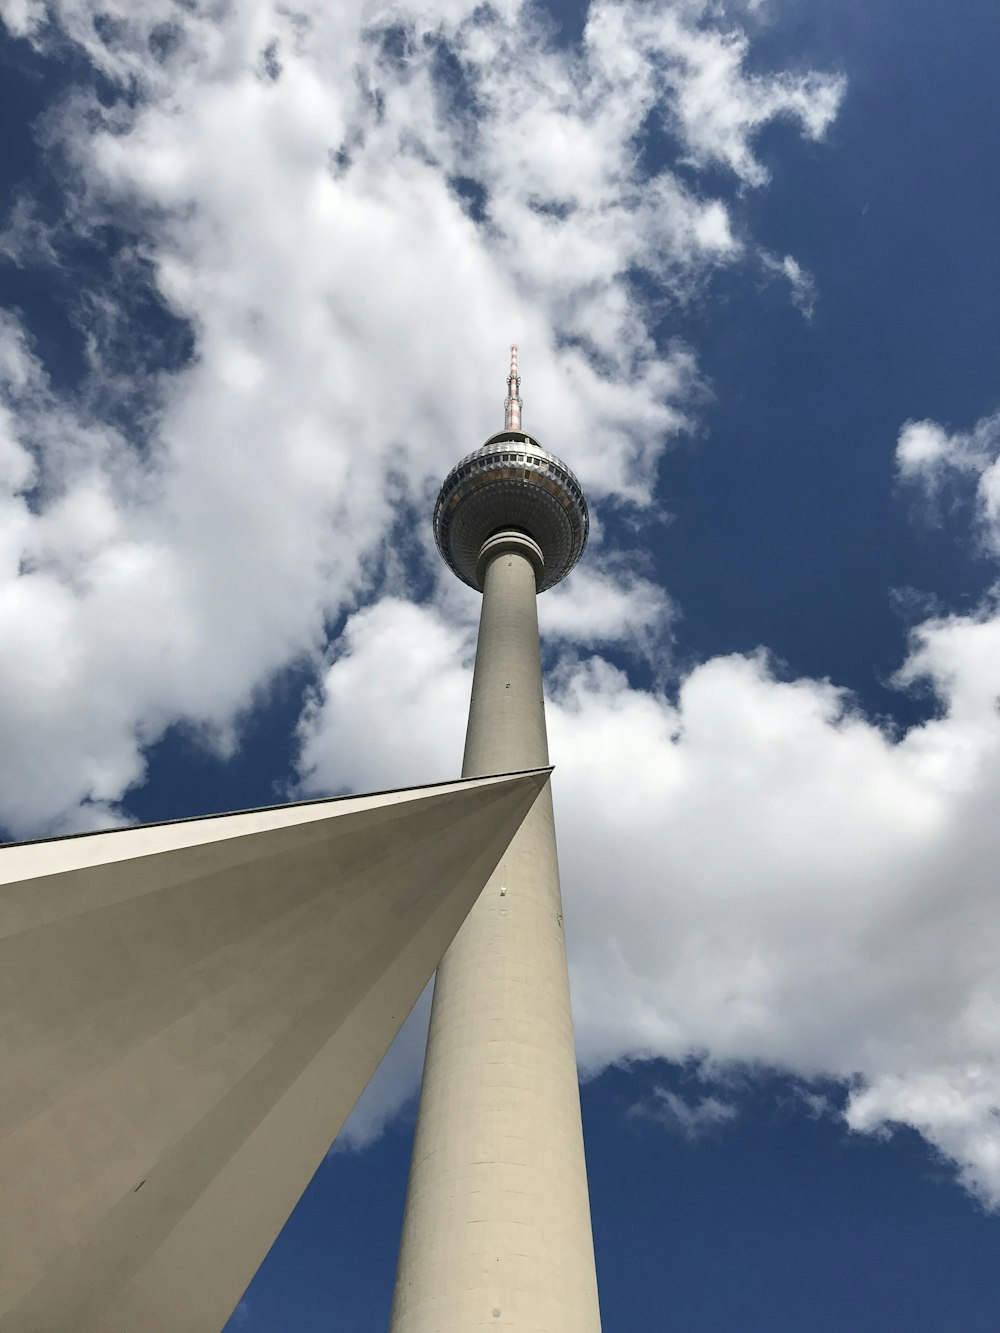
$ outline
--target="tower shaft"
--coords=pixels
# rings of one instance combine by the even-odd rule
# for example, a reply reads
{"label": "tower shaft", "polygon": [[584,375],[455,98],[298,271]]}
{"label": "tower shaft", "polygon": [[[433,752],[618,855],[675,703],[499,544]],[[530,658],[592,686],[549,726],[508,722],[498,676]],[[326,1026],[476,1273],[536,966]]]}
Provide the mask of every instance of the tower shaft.
{"label": "tower shaft", "polygon": [[[551,796],[545,788],[438,968],[391,1320],[391,1333],[473,1333],[476,1329],[515,1328],[524,1333],[599,1333],[600,1327]],[[536,574],[528,543],[519,533],[491,539],[481,560],[483,600],[463,775],[522,769],[548,763],[536,602]]]}

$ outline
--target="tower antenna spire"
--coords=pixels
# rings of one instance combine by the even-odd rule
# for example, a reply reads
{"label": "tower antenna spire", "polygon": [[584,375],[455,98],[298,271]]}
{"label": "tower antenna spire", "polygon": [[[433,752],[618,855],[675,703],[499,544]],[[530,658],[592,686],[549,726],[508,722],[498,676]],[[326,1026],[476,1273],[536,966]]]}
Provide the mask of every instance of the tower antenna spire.
{"label": "tower antenna spire", "polygon": [[520,376],[518,370],[518,350],[517,345],[511,345],[510,370],[507,381],[507,397],[505,401],[505,431],[520,431],[523,402],[520,396]]}

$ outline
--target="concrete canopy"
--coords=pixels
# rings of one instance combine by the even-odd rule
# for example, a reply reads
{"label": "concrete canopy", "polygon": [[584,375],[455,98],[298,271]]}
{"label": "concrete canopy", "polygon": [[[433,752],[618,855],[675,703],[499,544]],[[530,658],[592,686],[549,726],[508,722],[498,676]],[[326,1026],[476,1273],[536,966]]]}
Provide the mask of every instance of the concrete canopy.
{"label": "concrete canopy", "polygon": [[549,776],[542,770],[381,794],[322,801],[0,848],[0,1327],[11,1333],[214,1333],[221,1328]]}

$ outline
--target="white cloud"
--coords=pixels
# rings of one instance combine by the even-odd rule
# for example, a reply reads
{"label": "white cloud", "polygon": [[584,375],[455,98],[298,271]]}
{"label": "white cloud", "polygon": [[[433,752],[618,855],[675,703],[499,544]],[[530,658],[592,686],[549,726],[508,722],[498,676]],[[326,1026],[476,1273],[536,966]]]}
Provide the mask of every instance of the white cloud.
{"label": "white cloud", "polygon": [[836,117],[847,84],[842,77],[813,73],[763,76],[746,73],[745,65],[750,39],[740,28],[703,27],[691,22],[692,14],[704,13],[708,6],[694,2],[646,10],[625,4],[607,4],[594,9],[588,29],[596,49],[609,48],[608,65],[620,66],[622,48],[638,45],[654,68],[657,86],[671,90],[661,110],[686,150],[689,160],[696,165],[724,164],[749,186],[763,185],[770,175],[754,154],[752,142],[755,131],[777,117],[797,121],[804,134],[820,140]]}
{"label": "white cloud", "polygon": [[[918,1129],[987,1204],[1000,1206],[1000,1066],[998,1060],[1000,914],[994,871],[1000,860],[1000,715],[997,711],[1000,616],[991,602],[977,615],[933,619],[918,627],[897,684],[927,683],[940,700],[940,715],[896,739],[857,711],[850,697],[827,681],[778,679],[765,654],[712,659],[683,678],[676,699],[637,689],[606,660],[569,656],[550,678],[549,724],[579,1055],[590,1072],[616,1061],[650,1057],[781,1068],[802,1079],[835,1078],[849,1084],[847,1122],[861,1131],[896,1120]],[[418,782],[454,770],[460,754],[473,642],[472,625],[437,609],[386,600],[353,617],[303,736],[308,784],[326,790],[349,772],[374,788],[395,777]],[[403,1078],[380,1091],[393,1104],[413,1090]],[[383,725],[389,699],[394,726]]]}
{"label": "white cloud", "polygon": [[897,444],[897,462],[903,476],[909,478],[935,468],[946,459],[949,451],[949,435],[939,424],[928,420],[907,422],[902,429]]}
{"label": "white cloud", "polygon": [[[996,1183],[1000,1180],[1000,1115],[997,1074],[992,1059],[985,1065],[972,1064],[958,1069],[949,1065],[904,1077],[892,1074],[879,1078],[851,1098],[846,1114],[849,1127],[860,1132],[878,1132],[891,1123],[911,1126],[926,1136],[948,1160],[957,1164],[962,1182],[987,1205],[995,1209],[1000,1201]],[[988,1018],[993,1047],[1000,1022],[1000,1006],[991,998]]]}
{"label": "white cloud", "polygon": [[[73,394],[56,392],[24,333],[8,316],[0,343],[6,366],[0,423],[3,526],[0,823],[21,834],[105,817],[145,772],[144,750],[175,722],[228,749],[257,694],[290,661],[320,659],[326,627],[367,597],[385,572],[387,536],[405,504],[425,512],[437,481],[464,448],[476,446],[499,411],[504,344],[513,337],[524,343],[529,424],[572,460],[593,499],[650,507],[657,461],[671,436],[686,426],[698,374],[689,348],[657,348],[650,333],[666,299],[688,299],[716,266],[740,258],[726,201],[643,166],[639,139],[648,116],[664,115],[692,137],[689,89],[720,38],[709,5],[594,4],[580,49],[557,49],[539,12],[528,5],[479,6],[472,0],[403,0],[178,6],[162,0],[53,0],[46,12],[7,0],[3,20],[57,58],[67,38],[129,96],[108,107],[81,87],[46,124],[44,140],[67,185],[65,216],[47,236],[25,195],[6,224],[7,251],[50,264],[67,237],[125,236],[110,277],[77,298],[90,374]],[[771,116],[792,114],[811,135],[830,107],[830,80],[747,79],[735,57],[713,77],[713,123],[726,123],[721,157],[745,178],[753,133]],[[552,629],[585,645],[616,638],[648,652],[668,615],[666,595],[624,572],[610,580],[586,576],[552,603]],[[191,357],[161,364],[134,301],[144,282],[191,332]],[[692,49],[664,75],[665,40]],[[639,271],[656,286],[649,304],[633,280]],[[483,205],[474,218],[463,195],[475,186]],[[425,532],[411,559],[429,554]]]}
{"label": "white cloud", "polygon": [[691,1141],[701,1138],[735,1119],[738,1114],[737,1108],[732,1104],[711,1096],[689,1101],[674,1091],[657,1086],[648,1097],[631,1107],[628,1113],[633,1117],[652,1120],[669,1131]]}
{"label": "white cloud", "polygon": [[36,33],[45,23],[45,0],[0,0],[0,19],[15,37],[28,37]]}
{"label": "white cloud", "polygon": [[0,228],[0,256],[16,264],[26,261],[40,264],[57,262],[57,255],[49,234],[49,229],[38,215],[37,209],[27,195],[16,197],[9,210],[6,222]]}
{"label": "white cloud", "polygon": [[547,639],[567,641],[582,647],[616,644],[645,659],[660,672],[667,668],[671,627],[676,611],[662,587],[636,573],[626,561],[592,551],[592,559],[577,570],[572,580],[556,586],[539,604],[540,629]]}
{"label": "white cloud", "polygon": [[904,424],[897,442],[897,466],[901,479],[921,485],[932,500],[938,497],[949,481],[973,483],[976,512],[985,546],[995,554],[1000,555],[1000,413],[981,418],[970,431],[949,432],[944,426],[930,420],[910,421]]}
{"label": "white cloud", "polygon": [[[474,626],[469,622],[454,624],[432,611],[398,599],[384,599],[352,616],[335,648],[335,656],[322,681],[321,691],[303,716],[300,767],[307,790],[337,791],[348,780],[354,788],[374,790],[425,782],[454,775],[460,755],[471,684],[471,664],[474,653]],[[378,736],[370,734],[374,717],[379,717]]]}
{"label": "white cloud", "polygon": [[780,259],[762,250],[760,258],[766,271],[783,277],[788,283],[792,302],[801,313],[806,320],[810,320],[814,313],[817,296],[816,285],[812,276],[793,256],[787,255]]}

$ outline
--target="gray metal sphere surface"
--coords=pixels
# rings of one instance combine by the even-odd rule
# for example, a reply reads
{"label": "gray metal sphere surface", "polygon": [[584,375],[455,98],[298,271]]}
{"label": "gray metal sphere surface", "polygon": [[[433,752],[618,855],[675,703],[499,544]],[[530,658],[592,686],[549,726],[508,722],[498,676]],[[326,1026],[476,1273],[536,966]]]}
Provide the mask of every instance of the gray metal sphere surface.
{"label": "gray metal sphere surface", "polygon": [[539,593],[556,584],[572,570],[582,554],[589,534],[589,515],[582,488],[571,470],[558,458],[542,449],[532,437],[518,430],[505,430],[491,437],[484,446],[463,459],[448,475],[438,496],[433,518],[435,537],[441,556],[460,579],[481,591],[476,569],[481,549],[489,537],[506,528],[527,533],[541,548],[545,562],[537,584]]}

